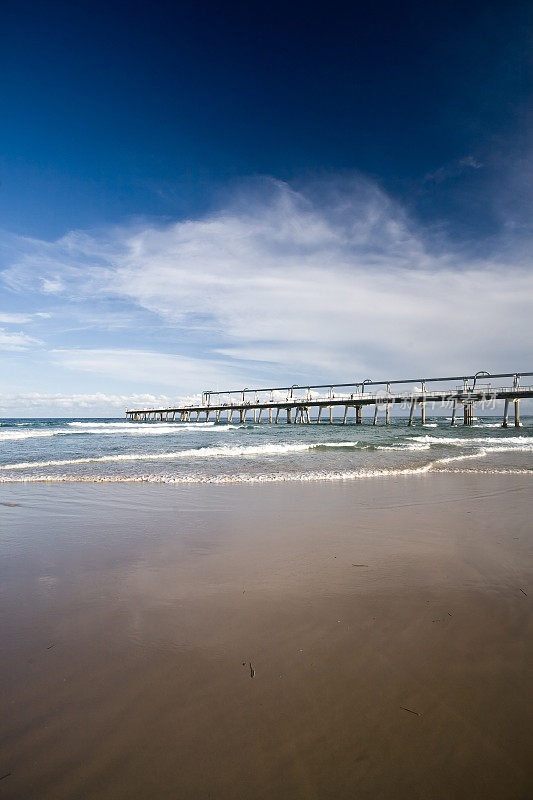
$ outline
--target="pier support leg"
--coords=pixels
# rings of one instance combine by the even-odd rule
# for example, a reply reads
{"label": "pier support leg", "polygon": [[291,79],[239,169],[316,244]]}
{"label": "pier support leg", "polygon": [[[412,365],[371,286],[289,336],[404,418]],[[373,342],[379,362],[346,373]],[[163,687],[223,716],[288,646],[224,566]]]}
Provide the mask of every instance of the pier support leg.
{"label": "pier support leg", "polygon": [[343,425],[347,424],[346,423],[348,411],[348,407],[346,404],[343,420]]}
{"label": "pier support leg", "polygon": [[378,415],[378,405],[376,402],[375,406],[375,410],[374,414],[373,425],[375,426],[377,425]]}
{"label": "pier support leg", "polygon": [[362,406],[358,405],[356,407],[356,424],[362,424]]}
{"label": "pier support leg", "polygon": [[515,400],[514,403],[514,421],[515,427],[520,427],[520,423],[519,404],[519,400]]}
{"label": "pier support leg", "polygon": [[291,416],[292,412],[292,410],[291,408],[287,408],[287,424],[291,424],[292,420]]}
{"label": "pier support leg", "polygon": [[504,412],[502,425],[503,429],[508,427],[508,416],[509,400],[505,398],[504,405]]}
{"label": "pier support leg", "polygon": [[258,419],[258,423],[260,423],[261,419],[262,411],[264,409],[259,409]]}
{"label": "pier support leg", "polygon": [[331,425],[333,422],[333,408],[331,405],[329,408],[330,415],[329,413],[329,421]]}
{"label": "pier support leg", "polygon": [[389,425],[390,423],[390,403],[387,403],[386,406],[386,420],[385,418],[386,425]]}
{"label": "pier support leg", "polygon": [[279,406],[276,411],[275,423],[277,424],[278,422],[279,415],[280,411]]}
{"label": "pier support leg", "polygon": [[426,420],[426,406],[425,402],[421,402],[421,424],[425,426]]}
{"label": "pier support leg", "polygon": [[412,400],[411,403],[409,419],[408,425],[411,426],[413,425],[413,419],[415,407],[415,400]]}
{"label": "pier support leg", "polygon": [[317,424],[320,424],[320,420],[323,408],[321,407],[323,406],[319,406],[317,420]]}
{"label": "pier support leg", "polygon": [[467,401],[464,405],[464,425],[472,425],[473,419],[473,403]]}
{"label": "pier support leg", "polygon": [[452,413],[451,422],[451,426],[455,426],[456,422],[457,402],[455,399],[453,402]]}
{"label": "pier support leg", "polygon": [[311,423],[310,412],[310,408],[308,407],[306,407],[306,423],[309,424]]}
{"label": "pier support leg", "polygon": [[270,406],[269,411],[269,423],[272,423],[272,409]]}

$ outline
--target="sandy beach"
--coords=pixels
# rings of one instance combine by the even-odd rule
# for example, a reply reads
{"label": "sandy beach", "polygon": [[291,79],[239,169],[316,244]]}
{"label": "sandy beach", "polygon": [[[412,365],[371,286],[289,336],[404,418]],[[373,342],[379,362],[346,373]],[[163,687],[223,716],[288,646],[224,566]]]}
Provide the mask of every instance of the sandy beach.
{"label": "sandy beach", "polygon": [[3,485],[1,498],[2,730],[0,797],[19,799],[132,798],[351,798],[394,800],[516,800],[533,796],[531,765],[531,612],[532,476],[469,474],[426,475],[332,483],[182,486],[127,484]]}

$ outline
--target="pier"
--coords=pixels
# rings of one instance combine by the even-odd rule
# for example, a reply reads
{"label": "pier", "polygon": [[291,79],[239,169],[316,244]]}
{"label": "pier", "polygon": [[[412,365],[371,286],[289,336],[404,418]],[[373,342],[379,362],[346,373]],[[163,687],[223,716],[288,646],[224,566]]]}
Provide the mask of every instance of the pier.
{"label": "pier", "polygon": [[[475,375],[377,381],[367,379],[350,383],[309,385],[216,391],[203,391],[201,403],[165,408],[129,409],[125,412],[128,420],[145,422],[238,422],[302,424],[319,424],[336,422],[362,424],[365,409],[370,408],[371,414],[369,420],[373,425],[390,423],[392,407],[396,405],[405,409],[408,415],[408,425],[413,425],[417,417],[425,425],[428,405],[433,408],[437,405],[450,409],[452,427],[461,416],[464,426],[473,424],[475,404],[491,404],[494,408],[496,401],[503,401],[502,427],[509,426],[509,411],[512,403],[512,421],[517,428],[520,424],[519,400],[533,397],[533,386],[525,384],[523,379],[533,377],[533,372],[491,374],[480,370]],[[340,416],[333,417],[336,410],[340,412]]]}

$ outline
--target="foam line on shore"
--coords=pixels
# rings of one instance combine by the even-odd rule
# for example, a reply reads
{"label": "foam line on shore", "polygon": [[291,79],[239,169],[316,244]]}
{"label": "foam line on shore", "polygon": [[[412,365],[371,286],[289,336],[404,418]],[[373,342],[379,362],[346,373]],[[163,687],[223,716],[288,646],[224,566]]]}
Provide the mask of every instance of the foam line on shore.
{"label": "foam line on shore", "polygon": [[[366,470],[293,473],[271,473],[254,475],[241,473],[234,475],[223,474],[211,476],[201,475],[174,476],[154,475],[132,476],[115,476],[49,475],[18,477],[0,477],[0,483],[65,482],[114,483],[156,483],[176,485],[197,484],[245,484],[291,482],[336,481],[387,477],[423,475],[428,473],[451,472],[488,472],[482,469],[460,470],[439,467],[455,462],[487,456],[487,450],[481,450],[475,453],[466,454],[439,459],[417,467]],[[533,474],[533,470],[521,469],[489,470],[490,474]]]}

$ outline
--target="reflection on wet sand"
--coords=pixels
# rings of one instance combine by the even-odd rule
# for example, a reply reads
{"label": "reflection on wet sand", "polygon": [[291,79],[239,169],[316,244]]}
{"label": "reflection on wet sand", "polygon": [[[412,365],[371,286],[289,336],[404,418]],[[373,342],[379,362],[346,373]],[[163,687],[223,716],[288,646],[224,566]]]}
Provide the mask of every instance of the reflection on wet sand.
{"label": "reflection on wet sand", "polygon": [[530,610],[531,476],[441,475],[342,484],[239,486],[80,485],[4,487],[1,587],[4,655],[2,667],[4,745],[0,763],[0,797],[21,798],[338,798],[518,798],[532,794],[529,772],[530,682],[527,667],[533,622]]}

